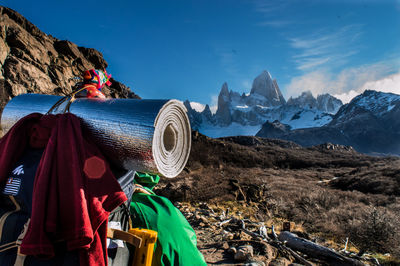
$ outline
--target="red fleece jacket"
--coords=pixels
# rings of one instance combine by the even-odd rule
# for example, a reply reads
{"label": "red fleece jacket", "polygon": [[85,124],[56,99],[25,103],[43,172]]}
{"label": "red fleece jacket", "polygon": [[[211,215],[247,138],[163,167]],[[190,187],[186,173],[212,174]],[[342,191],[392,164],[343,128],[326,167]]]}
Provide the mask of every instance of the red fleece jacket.
{"label": "red fleece jacket", "polygon": [[27,116],[18,121],[0,141],[0,185],[4,185],[14,165],[24,152],[27,145],[36,146],[46,146],[36,173],[33,192],[31,221],[21,246],[21,253],[28,255],[44,257],[54,257],[54,248],[53,243],[60,241],[66,241],[68,250],[80,249],[80,265],[107,265],[106,231],[109,213],[115,208],[127,200],[105,159],[88,134],[82,131],[80,120],[72,114],[44,115],[35,113]]}

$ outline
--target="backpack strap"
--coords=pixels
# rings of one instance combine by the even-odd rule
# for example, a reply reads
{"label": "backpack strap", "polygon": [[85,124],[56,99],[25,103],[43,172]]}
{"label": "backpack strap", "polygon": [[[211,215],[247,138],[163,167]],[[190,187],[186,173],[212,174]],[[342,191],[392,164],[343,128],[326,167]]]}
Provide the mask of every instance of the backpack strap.
{"label": "backpack strap", "polygon": [[[0,239],[2,236],[3,230],[6,219],[12,214],[21,210],[21,208],[17,201],[15,200],[14,196],[10,195],[9,194],[9,198],[14,205],[15,207],[15,209],[11,211],[9,211],[3,214],[0,218]],[[10,249],[18,247],[17,246],[17,241],[13,241],[2,245],[0,247],[0,252],[3,252]]]}
{"label": "backpack strap", "polygon": [[17,240],[0,246],[0,252],[1,252],[14,248],[18,248],[16,259],[14,265],[15,266],[23,266],[26,256],[20,252],[20,246],[25,235],[27,231],[30,220],[29,218],[28,220],[25,224],[23,229],[21,233],[18,237]]}
{"label": "backpack strap", "polygon": [[29,222],[30,224],[30,219],[28,219],[28,220],[25,224],[23,229],[16,242],[16,243],[18,246],[18,248],[16,260],[14,266],[23,266],[24,264],[25,258],[26,260],[26,255],[21,253],[20,250],[20,246],[25,235],[28,230]]}
{"label": "backpack strap", "polygon": [[4,225],[7,218],[7,217],[13,213],[17,212],[22,209],[21,208],[17,201],[15,200],[14,196],[10,195],[8,196],[13,204],[14,204],[15,208],[14,210],[7,212],[2,215],[0,219],[0,238],[1,238],[3,230]]}
{"label": "backpack strap", "polygon": [[10,249],[18,247],[17,246],[16,241],[12,241],[14,242],[11,242],[4,244],[0,246],[0,252],[3,252]]}

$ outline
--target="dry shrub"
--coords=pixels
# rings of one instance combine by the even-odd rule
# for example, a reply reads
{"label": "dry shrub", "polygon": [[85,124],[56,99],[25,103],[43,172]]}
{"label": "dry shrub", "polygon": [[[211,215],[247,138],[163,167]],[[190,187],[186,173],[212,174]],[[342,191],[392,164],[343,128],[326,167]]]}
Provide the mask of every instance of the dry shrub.
{"label": "dry shrub", "polygon": [[361,248],[390,253],[399,257],[400,236],[398,231],[400,207],[400,159],[392,157],[373,157],[353,152],[335,151],[318,148],[303,148],[290,142],[263,139],[254,137],[236,137],[220,139],[212,139],[194,133],[192,150],[186,171],[173,180],[162,180],[160,185],[173,184],[173,186],[165,186],[164,192],[172,194],[171,199],[179,200],[216,202],[231,201],[241,205],[256,206],[265,216],[293,221],[302,226],[309,233],[315,233],[342,239],[348,237]]}
{"label": "dry shrub", "polygon": [[370,251],[383,253],[388,252],[398,255],[400,255],[400,232],[399,228],[400,224],[400,216],[383,208],[371,207],[373,208],[367,208],[361,217],[354,219],[352,224],[350,225],[349,230],[350,237],[355,244],[359,247],[361,252]]}

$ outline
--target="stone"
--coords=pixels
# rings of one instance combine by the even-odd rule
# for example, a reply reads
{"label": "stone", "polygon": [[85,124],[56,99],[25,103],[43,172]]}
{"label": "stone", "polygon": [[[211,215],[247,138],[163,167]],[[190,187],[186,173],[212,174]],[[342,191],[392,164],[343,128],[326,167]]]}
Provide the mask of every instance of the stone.
{"label": "stone", "polygon": [[222,234],[223,238],[223,239],[228,240],[232,240],[234,238],[234,234],[230,232],[223,230]]}
{"label": "stone", "polygon": [[291,260],[290,262],[288,259],[281,257],[278,258],[274,260],[269,263],[269,266],[287,266],[291,264]]}
{"label": "stone", "polygon": [[240,261],[245,261],[253,257],[253,247],[250,245],[242,245],[244,246],[239,246],[236,253],[234,257],[235,260]]}
{"label": "stone", "polygon": [[228,249],[228,253],[235,254],[236,254],[237,250],[235,247],[231,247]]}
{"label": "stone", "polygon": [[266,244],[264,250],[265,255],[264,255],[268,261],[272,261],[273,260],[277,257],[278,253],[278,249],[268,244]]}
{"label": "stone", "polygon": [[[4,63],[7,57],[10,50],[8,46],[7,46],[5,42],[1,37],[0,39],[0,65],[1,67]],[[0,73],[1,76],[3,74]],[[1,77],[0,75],[0,79]]]}
{"label": "stone", "polygon": [[265,266],[265,263],[261,261],[253,261],[255,262],[250,262],[243,265],[245,266]]}
{"label": "stone", "polygon": [[245,232],[243,231],[241,231],[239,236],[240,240],[252,240],[253,237]]}

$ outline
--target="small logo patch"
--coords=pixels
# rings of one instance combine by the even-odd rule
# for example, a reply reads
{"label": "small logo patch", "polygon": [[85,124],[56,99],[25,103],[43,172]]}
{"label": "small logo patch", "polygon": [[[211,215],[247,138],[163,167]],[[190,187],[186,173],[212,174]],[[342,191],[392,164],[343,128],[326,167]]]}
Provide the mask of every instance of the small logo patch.
{"label": "small logo patch", "polygon": [[3,194],[8,195],[16,196],[18,194],[21,184],[21,180],[20,178],[10,177],[7,182],[4,188],[3,193]]}
{"label": "small logo patch", "polygon": [[21,165],[19,166],[12,171],[13,174],[15,175],[19,175],[24,174],[23,165]]}

